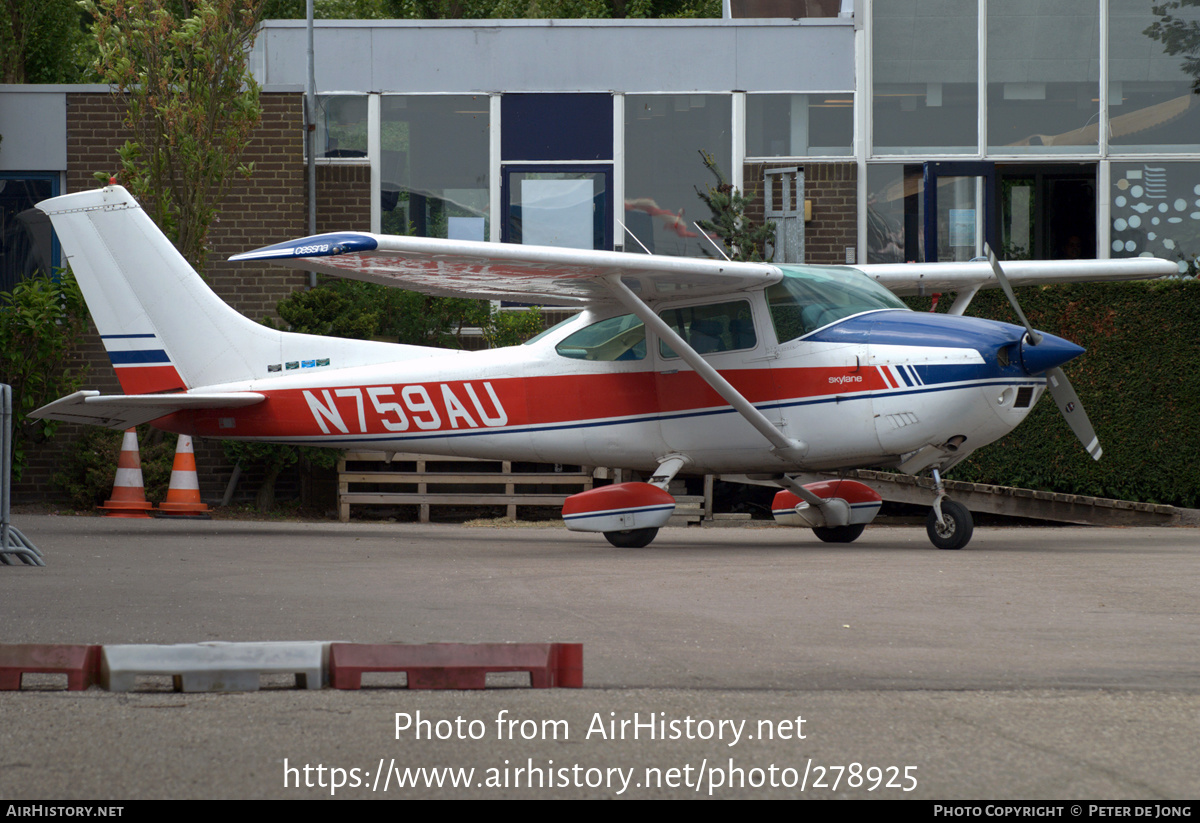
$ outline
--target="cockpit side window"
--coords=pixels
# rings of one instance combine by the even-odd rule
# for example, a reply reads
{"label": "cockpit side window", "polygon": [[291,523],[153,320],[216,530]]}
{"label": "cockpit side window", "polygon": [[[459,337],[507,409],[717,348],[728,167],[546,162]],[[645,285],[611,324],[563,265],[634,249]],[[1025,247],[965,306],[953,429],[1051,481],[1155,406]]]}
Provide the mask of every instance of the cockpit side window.
{"label": "cockpit side window", "polygon": [[[667,309],[660,314],[661,318],[699,354],[704,354],[752,349],[758,345],[749,301],[734,301],[725,303]],[[665,341],[660,341],[660,353],[662,357],[669,358],[678,356]]]}
{"label": "cockpit side window", "polygon": [[626,314],[596,322],[568,336],[555,347],[556,353],[567,358],[595,361],[610,361],[641,360],[645,358],[647,349],[644,325],[634,314]]}

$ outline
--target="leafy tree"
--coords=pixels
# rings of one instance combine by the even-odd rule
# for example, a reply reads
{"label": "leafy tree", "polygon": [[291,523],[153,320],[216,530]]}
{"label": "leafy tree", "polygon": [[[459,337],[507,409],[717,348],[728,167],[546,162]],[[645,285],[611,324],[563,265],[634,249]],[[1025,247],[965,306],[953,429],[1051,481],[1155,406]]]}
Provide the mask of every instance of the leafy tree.
{"label": "leafy tree", "polygon": [[263,476],[255,495],[255,508],[264,514],[274,509],[276,500],[275,491],[278,478],[284,469],[299,462],[309,470],[313,468],[330,469],[337,465],[339,450],[325,448],[226,440],[221,442],[226,459],[245,467],[258,465],[263,471]]}
{"label": "leafy tree", "polygon": [[203,272],[208,229],[236,171],[248,175],[253,169],[241,163],[241,155],[261,117],[259,89],[248,68],[248,57],[263,11],[263,0],[82,0],[81,6],[95,18],[92,31],[100,51],[95,69],[125,110],[125,124],[134,136],[120,150],[121,178],[189,262]]}
{"label": "leafy tree", "polygon": [[[676,18],[719,18],[722,14],[721,0],[314,0],[314,16],[318,19],[535,19],[543,18],[565,19]],[[269,0],[269,7],[263,18],[300,19],[305,17],[305,0]]]}
{"label": "leafy tree", "polygon": [[[414,292],[345,279],[328,279],[316,288],[291,294],[277,304],[277,311],[287,330],[357,339],[378,339],[414,345],[453,347],[462,347],[464,330],[473,327],[481,329],[490,347],[519,344],[541,330],[541,311],[495,312],[489,302],[470,299],[435,297]],[[268,318],[266,325],[279,327]]]}
{"label": "leafy tree", "polygon": [[71,83],[86,80],[85,69],[90,61],[88,52],[90,40],[86,33],[87,16],[77,7],[76,0],[4,0],[0,21],[0,82],[13,84],[30,83]]}
{"label": "leafy tree", "polygon": [[[1200,21],[1178,17],[1172,12],[1179,12],[1185,7],[1200,7],[1200,0],[1172,0],[1152,5],[1151,10],[1154,15],[1161,18],[1142,32],[1150,38],[1161,42],[1165,53],[1172,56],[1183,55],[1182,68],[1185,73],[1193,77],[1193,93],[1200,93]],[[1194,17],[1195,11],[1188,16]]]}
{"label": "leafy tree", "polygon": [[[71,504],[79,510],[89,510],[100,505],[111,496],[125,432],[87,425],[64,456],[54,477],[55,484],[65,492]],[[153,429],[147,424],[138,427],[139,457],[142,471],[144,492],[149,501],[163,500],[167,494],[178,436]]]}
{"label": "leafy tree", "polygon": [[54,435],[59,421],[27,419],[28,413],[64,395],[78,390],[87,368],[71,364],[70,355],[86,326],[88,315],[82,295],[71,273],[63,270],[57,281],[42,274],[22,281],[10,292],[0,293],[0,382],[12,385],[14,407],[13,472],[18,481],[26,464],[26,448],[29,444],[41,442]]}
{"label": "leafy tree", "polygon": [[[387,19],[391,17],[384,0],[314,0],[314,19],[353,19],[357,20],[378,19]],[[306,15],[306,0],[265,0],[263,19],[304,19]]]}
{"label": "leafy tree", "polygon": [[539,306],[535,306],[523,311],[493,311],[483,329],[483,334],[490,348],[498,348],[519,345],[542,331],[543,322]]}
{"label": "leafy tree", "polygon": [[704,191],[696,190],[699,196],[711,210],[714,217],[710,220],[702,220],[697,223],[703,231],[718,236],[722,241],[730,258],[741,261],[762,261],[772,259],[773,251],[768,255],[767,246],[775,241],[775,226],[770,223],[757,224],[744,216],[748,199],[734,187],[728,183],[712,155],[701,149],[700,153],[705,165],[716,178],[718,185],[706,187]]}
{"label": "leafy tree", "polygon": [[550,18],[559,19],[590,18],[596,19],[621,18],[720,18],[722,13],[721,2],[717,0],[380,0],[392,17],[408,19],[490,19]]}

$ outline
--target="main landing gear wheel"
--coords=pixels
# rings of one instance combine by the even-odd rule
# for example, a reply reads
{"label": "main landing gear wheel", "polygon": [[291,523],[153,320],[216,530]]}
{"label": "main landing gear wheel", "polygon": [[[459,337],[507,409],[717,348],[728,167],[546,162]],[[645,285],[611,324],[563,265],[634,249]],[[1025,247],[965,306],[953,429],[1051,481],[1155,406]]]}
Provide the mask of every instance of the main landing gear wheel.
{"label": "main landing gear wheel", "polygon": [[604,536],[613,546],[621,548],[642,548],[650,544],[656,538],[658,528],[642,528],[629,530],[604,532]]}
{"label": "main landing gear wheel", "polygon": [[973,535],[973,519],[968,509],[960,503],[944,498],[941,505],[944,524],[939,524],[934,509],[929,512],[926,525],[928,535],[935,548],[946,550],[959,550],[967,545]]}
{"label": "main landing gear wheel", "polygon": [[857,539],[864,532],[865,524],[848,525],[829,527],[815,527],[811,530],[822,541],[828,543],[850,543]]}

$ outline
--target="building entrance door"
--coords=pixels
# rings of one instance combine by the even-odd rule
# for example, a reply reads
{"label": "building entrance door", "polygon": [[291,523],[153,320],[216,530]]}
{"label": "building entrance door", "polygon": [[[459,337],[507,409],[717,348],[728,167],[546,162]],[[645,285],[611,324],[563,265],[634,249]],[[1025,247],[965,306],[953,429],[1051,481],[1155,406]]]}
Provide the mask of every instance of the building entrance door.
{"label": "building entrance door", "polygon": [[966,261],[983,254],[984,242],[998,249],[998,230],[995,164],[989,162],[973,161],[931,162],[924,163],[924,245],[926,262]]}
{"label": "building entrance door", "polygon": [[1097,163],[1073,164],[1002,165],[998,167],[1001,220],[1001,244],[997,251],[1003,259],[1094,259],[1097,251]]}

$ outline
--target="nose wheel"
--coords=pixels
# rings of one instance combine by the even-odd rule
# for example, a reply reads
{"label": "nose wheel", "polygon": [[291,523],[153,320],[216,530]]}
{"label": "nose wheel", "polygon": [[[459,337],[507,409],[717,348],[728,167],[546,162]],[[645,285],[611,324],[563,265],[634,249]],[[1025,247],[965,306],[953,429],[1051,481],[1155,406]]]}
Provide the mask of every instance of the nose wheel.
{"label": "nose wheel", "polygon": [[927,533],[935,548],[946,550],[956,550],[964,548],[969,542],[973,534],[973,519],[967,507],[948,498],[940,473],[937,469],[933,467],[931,474],[934,481],[936,496],[926,522]]}
{"label": "nose wheel", "polygon": [[943,497],[940,507],[942,517],[939,523],[936,509],[931,510],[927,518],[926,527],[929,538],[936,548],[946,550],[957,550],[966,546],[973,535],[973,519],[968,509],[961,504]]}

